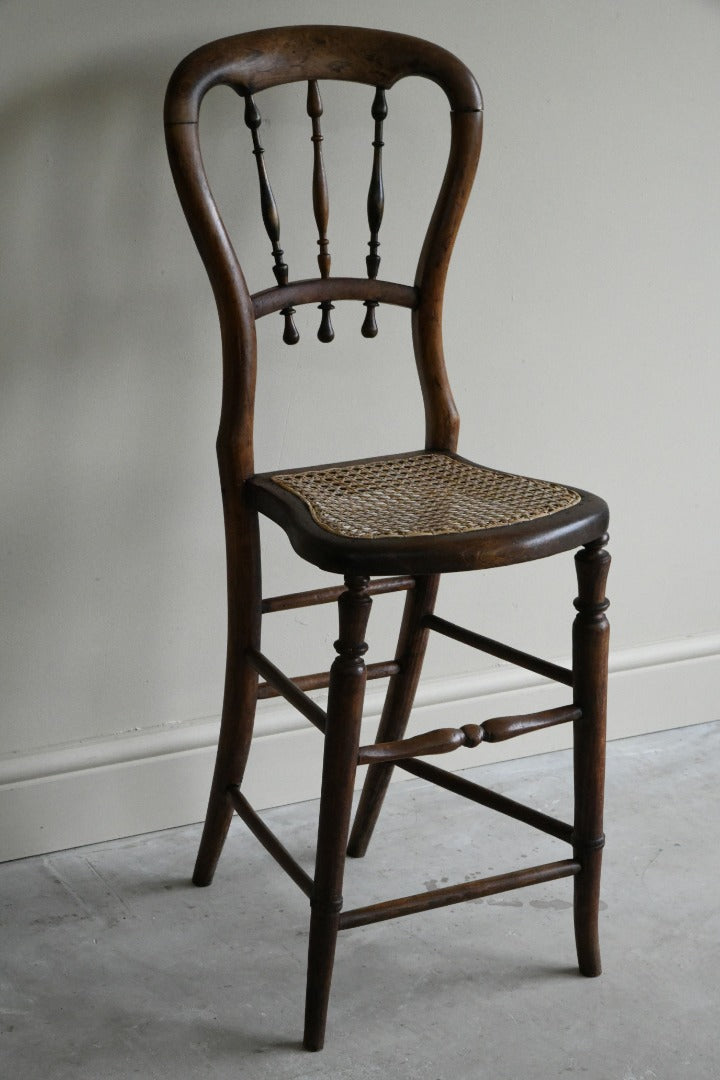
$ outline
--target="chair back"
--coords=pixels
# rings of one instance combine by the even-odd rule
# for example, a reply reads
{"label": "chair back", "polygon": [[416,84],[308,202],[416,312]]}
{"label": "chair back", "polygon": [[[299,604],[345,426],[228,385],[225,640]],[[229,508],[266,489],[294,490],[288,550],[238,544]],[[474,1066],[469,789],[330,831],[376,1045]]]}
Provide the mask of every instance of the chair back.
{"label": "chair back", "polygon": [[[377,336],[376,309],[379,303],[403,306],[412,311],[413,346],[426,410],[426,449],[455,450],[459,423],[445,368],[442,341],[442,302],[449,259],[475,174],[482,135],[482,99],[473,75],[454,55],[433,44],[407,35],[361,28],[325,26],[294,26],[246,33],[212,42],[189,55],[174,71],[165,98],[165,127],[169,158],[179,197],[211,282],[219,313],[223,351],[223,405],[217,446],[224,479],[240,484],[253,473],[253,419],[257,356],[255,320],[279,311],[283,319],[283,341],[293,345],[299,337],[293,318],[296,304],[318,303],[322,312],[317,338],[326,343],[334,338],[331,316],[334,300],[361,300],[366,309],[360,332],[368,339]],[[384,126],[389,106],[387,92],[401,79],[411,76],[429,78],[444,91],[450,104],[451,138],[446,171],[425,237],[412,285],[383,280],[380,276],[379,238],[384,208],[383,162]],[[209,88],[227,85],[244,99],[244,116],[257,166],[262,218],[272,250],[274,287],[251,294],[209,185],[201,154],[198,129],[200,106]],[[321,82],[345,79],[375,88],[370,103],[372,158],[367,203],[369,242],[365,277],[333,277],[328,227],[329,191],[323,155]],[[263,89],[294,82],[304,82],[313,158],[312,201],[318,234],[318,277],[292,281],[280,242],[280,220],[262,144],[262,115],[256,98]]]}

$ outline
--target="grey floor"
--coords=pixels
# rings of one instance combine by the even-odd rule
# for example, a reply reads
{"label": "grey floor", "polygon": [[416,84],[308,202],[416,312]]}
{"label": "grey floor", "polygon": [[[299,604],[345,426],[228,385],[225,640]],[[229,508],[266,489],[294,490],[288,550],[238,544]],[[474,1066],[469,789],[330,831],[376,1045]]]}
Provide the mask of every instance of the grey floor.
{"label": "grey floor", "polygon": [[[574,1076],[592,1080],[678,1080],[720,1077],[720,859],[717,773],[720,723],[616,742],[609,747],[606,857],[601,925],[605,971],[601,979],[584,979],[575,972],[570,900],[572,885],[567,880],[347,932],[339,940],[327,1048],[314,1056],[300,1050],[306,940],[306,901],[241,825],[235,821],[213,888],[196,890],[187,882],[200,829],[191,827],[0,866],[0,1073],[3,1077],[87,1080],[216,1078],[446,1080],[541,1080]],[[565,848],[547,837],[412,780],[392,788],[376,842],[365,860],[348,862],[345,895],[351,905],[565,856]],[[563,817],[569,804],[569,754],[559,753],[473,770],[486,783]],[[267,818],[309,869],[316,803],[269,811]]]}

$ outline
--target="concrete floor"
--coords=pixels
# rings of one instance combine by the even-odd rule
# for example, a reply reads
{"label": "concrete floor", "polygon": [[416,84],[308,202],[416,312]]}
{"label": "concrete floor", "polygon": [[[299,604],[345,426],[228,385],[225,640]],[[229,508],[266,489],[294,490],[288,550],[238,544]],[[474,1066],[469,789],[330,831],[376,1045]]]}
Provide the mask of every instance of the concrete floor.
{"label": "concrete floor", "polygon": [[[720,929],[717,773],[720,723],[616,742],[609,747],[606,863],[601,927],[605,972],[598,980],[576,974],[570,904],[572,883],[568,880],[346,932],[339,942],[326,1050],[314,1055],[301,1051],[307,902],[236,820],[213,887],[198,891],[187,882],[200,830],[196,826],[0,866],[0,1074],[13,1080],[101,1080],[206,1078],[376,1080],[536,1080],[576,1076],[591,1080],[694,1080],[720,1077]],[[364,861],[349,861],[345,892],[348,906],[565,855],[559,842],[413,780],[392,788],[374,845]],[[560,817],[569,805],[569,754],[563,752],[472,770],[486,783]],[[266,817],[310,870],[316,803],[268,811]]]}

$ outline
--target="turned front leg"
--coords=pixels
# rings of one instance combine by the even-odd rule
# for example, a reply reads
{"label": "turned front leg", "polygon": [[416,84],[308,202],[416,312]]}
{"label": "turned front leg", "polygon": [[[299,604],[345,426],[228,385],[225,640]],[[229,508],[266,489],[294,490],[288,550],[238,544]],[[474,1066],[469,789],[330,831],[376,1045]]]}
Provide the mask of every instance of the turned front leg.
{"label": "turned front leg", "polygon": [[311,917],[308,964],[304,1045],[307,1050],[320,1050],[323,1045],[340,911],[343,903],[342,892],[344,865],[359,744],[366,675],[364,657],[367,647],[364,638],[372,600],[367,592],[368,577],[347,577],[347,590],[338,601],[340,632],[335,647],[338,654],[331,668],[327,713],[315,875],[311,901]]}
{"label": "turned front leg", "polygon": [[574,723],[574,764],[575,810],[573,840],[575,857],[583,867],[575,877],[574,900],[575,934],[579,968],[584,976],[598,976],[601,972],[598,926],[602,850],[604,845],[603,820],[609,624],[605,614],[609,604],[605,596],[605,588],[611,557],[604,547],[608,539],[605,535],[578,552],[575,558],[579,590],[575,605],[578,613],[573,624],[573,646],[574,702],[582,711],[582,717]]}

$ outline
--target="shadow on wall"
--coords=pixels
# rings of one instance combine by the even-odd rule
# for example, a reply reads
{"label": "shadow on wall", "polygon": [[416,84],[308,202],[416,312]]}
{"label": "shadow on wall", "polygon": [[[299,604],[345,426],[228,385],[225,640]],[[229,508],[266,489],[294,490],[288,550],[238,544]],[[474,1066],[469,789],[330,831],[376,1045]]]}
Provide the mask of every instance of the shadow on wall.
{"label": "shadow on wall", "polygon": [[0,151],[5,175],[0,204],[4,286],[0,415],[0,486],[3,509],[0,544],[4,564],[1,615],[4,713],[3,754],[218,711],[224,628],[222,533],[214,455],[220,377],[212,303],[199,287],[190,239],[172,188],[162,135],[162,96],[172,63],[155,57],[150,68],[121,64],[80,72],[5,104],[0,114]]}
{"label": "shadow on wall", "polygon": [[[180,50],[173,55],[79,71],[5,104],[0,117],[0,147],[7,174],[0,211],[8,258],[0,415],[0,494],[4,509],[0,538],[6,570],[0,616],[6,730],[0,753],[14,753],[218,714],[223,682],[225,610],[222,520],[214,448],[219,413],[221,371],[218,328],[211,294],[175,195],[165,153],[162,126],[163,91]],[[264,423],[258,446],[258,468],[398,451],[423,444],[423,420],[406,310],[382,308],[382,350],[361,337],[362,304],[336,305],[334,345],[317,347],[317,311],[298,312],[301,343],[289,350],[282,346],[280,317],[265,322],[258,397]],[[382,246],[384,272],[391,280],[411,280],[421,240],[416,221],[427,222],[445,164],[442,155],[418,177],[418,193],[409,194],[406,150],[425,146],[429,130],[448,138],[445,108],[437,88],[430,83],[393,90],[393,135],[385,152],[387,201]],[[327,88],[323,131],[331,200],[330,233],[334,272],[364,275],[368,233],[365,203],[371,165],[371,91],[334,84]],[[263,96],[263,135],[293,278],[316,274],[317,236],[311,201],[312,148],[303,92],[284,99],[284,86]],[[255,164],[236,95],[222,90],[209,98],[203,116],[210,175],[231,228],[258,257],[250,287],[270,286],[272,261],[259,210]],[[279,568],[271,593],[318,584],[318,572],[300,576],[284,537],[277,535],[268,565]],[[324,656],[294,660],[299,670],[324,664]],[[437,112],[417,109],[426,99]]]}

